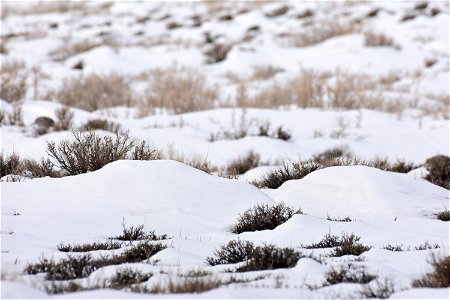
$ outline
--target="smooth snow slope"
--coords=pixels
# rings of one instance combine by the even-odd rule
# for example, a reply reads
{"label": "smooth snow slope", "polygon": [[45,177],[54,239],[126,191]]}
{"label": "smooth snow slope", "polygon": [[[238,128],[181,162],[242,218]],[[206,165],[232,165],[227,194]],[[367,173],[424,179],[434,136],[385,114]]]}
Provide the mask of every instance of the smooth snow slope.
{"label": "smooth snow slope", "polygon": [[[288,181],[276,190],[265,190],[270,197],[250,185],[237,181],[215,177],[173,161],[117,161],[96,172],[57,179],[36,179],[19,183],[2,183],[2,275],[4,279],[14,279],[35,287],[42,287],[42,277],[20,275],[28,262],[35,262],[41,257],[63,258],[65,254],[57,252],[58,243],[86,242],[102,240],[120,233],[122,217],[130,224],[145,224],[148,229],[155,229],[157,234],[167,233],[172,238],[164,243],[172,246],[152,257],[156,264],[137,263],[128,265],[157,274],[146,283],[149,287],[170,276],[194,269],[212,270],[216,276],[227,276],[222,266],[208,267],[204,259],[212,254],[213,250],[229,240],[237,238],[253,241],[257,244],[268,243],[300,249],[304,245],[319,241],[326,234],[354,233],[361,236],[361,242],[373,248],[362,255],[363,261],[354,263],[366,266],[370,271],[383,277],[388,276],[393,278],[398,291],[410,288],[411,281],[430,269],[427,262],[430,252],[448,253],[448,223],[437,220],[432,214],[448,206],[448,191],[422,180],[403,174],[390,173],[367,167],[333,167],[314,172],[300,180]],[[355,295],[359,285],[337,285],[312,291],[304,285],[320,285],[328,268],[355,259],[350,256],[338,258],[325,258],[326,264],[321,264],[309,259],[301,259],[294,269],[241,273],[242,278],[251,278],[268,273],[268,278],[245,284],[227,285],[200,295],[176,295],[186,297],[235,297],[239,298],[326,297]],[[229,232],[239,213],[257,203],[273,204],[281,201],[304,210],[305,215],[296,215],[275,229],[256,232],[248,232],[238,235]],[[143,297],[123,292],[98,290],[65,295],[65,297]],[[119,266],[111,266],[99,270],[79,282],[88,287],[112,275]],[[28,297],[30,290],[17,289],[16,284],[2,283],[4,295],[10,297]],[[414,251],[414,247],[426,242],[439,244],[441,249]],[[383,249],[387,244],[409,246],[411,251],[393,252]],[[274,276],[282,276],[282,282],[290,288],[274,289]],[[327,220],[328,215],[332,217],[351,217],[353,222],[336,222]],[[445,294],[441,289],[431,290],[428,296],[438,298]],[[317,254],[327,254],[331,249],[307,250]],[[423,295],[422,290],[412,290],[405,295]]]}

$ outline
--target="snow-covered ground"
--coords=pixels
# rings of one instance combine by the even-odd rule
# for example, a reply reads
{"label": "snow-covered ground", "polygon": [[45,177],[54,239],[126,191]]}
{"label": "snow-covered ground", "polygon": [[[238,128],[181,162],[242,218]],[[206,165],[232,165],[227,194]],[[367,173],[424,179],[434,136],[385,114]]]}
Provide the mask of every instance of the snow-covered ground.
{"label": "snow-covered ground", "polygon": [[[333,167],[318,170],[299,180],[289,180],[277,189],[258,189],[247,182],[257,179],[289,160],[307,160],[324,151],[338,147],[364,160],[384,158],[391,162],[403,160],[419,166],[434,155],[449,155],[449,4],[443,1],[417,2],[392,1],[350,2],[311,1],[299,2],[127,2],[2,2],[1,42],[2,81],[7,74],[3,65],[15,61],[23,62],[20,72],[28,73],[26,94],[20,100],[0,99],[3,122],[0,133],[2,153],[35,159],[46,156],[47,142],[59,142],[71,136],[70,130],[51,130],[36,136],[36,118],[47,117],[57,121],[56,111],[63,107],[55,93],[66,79],[93,74],[119,74],[128,80],[135,102],[87,111],[74,104],[72,126],[75,131],[91,120],[103,119],[116,124],[132,138],[143,140],[163,153],[164,158],[201,157],[219,170],[226,169],[230,162],[252,151],[260,156],[260,165],[239,176],[238,180],[211,175],[173,160],[139,161],[116,161],[95,172],[60,178],[39,178],[1,183],[1,298],[361,298],[364,287],[374,287],[388,277],[393,284],[392,298],[449,298],[449,288],[414,288],[411,281],[432,270],[429,261],[431,254],[449,255],[449,224],[436,219],[435,213],[449,209],[449,191],[421,178],[422,168],[404,175],[363,166]],[[104,242],[121,232],[123,219],[130,225],[141,225],[171,238],[161,242],[168,246],[147,261],[104,267],[76,281],[85,291],[53,295],[44,292],[49,285],[43,274],[27,275],[23,269],[42,258],[64,259],[68,254],[57,250],[57,244]],[[147,107],[143,104],[148,98],[148,86],[153,70],[180,70],[185,66],[198,73],[216,92],[214,102],[205,109],[174,114],[168,107]],[[219,247],[234,239],[252,242],[256,245],[272,244],[323,257],[320,263],[310,258],[301,258],[293,268],[229,273],[242,264],[209,266],[206,261]],[[169,294],[147,294],[98,287],[118,270],[128,267],[154,274],[140,285],[145,289],[181,280],[191,272],[207,272],[210,280],[226,280],[232,275],[241,280],[201,293]],[[274,205],[281,202],[304,211],[274,229],[236,234],[230,231],[239,215],[256,204]],[[325,74],[319,85],[324,92],[323,104],[302,106],[280,102],[276,91],[302,74],[304,69]],[[325,234],[340,235],[345,233],[360,236],[363,244],[372,248],[359,256],[330,257],[331,249],[305,249],[305,245],[319,242]],[[377,275],[378,279],[367,284],[345,283],[323,286],[327,272],[349,262]],[[342,71],[348,75],[349,93],[361,87],[350,84],[361,78],[364,86],[355,97],[368,97],[364,105],[349,107],[331,104]],[[262,104],[238,106],[244,95],[260,100],[266,93],[280,107],[270,107]],[[302,46],[297,44],[326,33],[316,30],[346,25],[348,30]],[[211,63],[208,52],[217,45],[231,48],[221,61]],[[366,41],[368,32],[385,35],[383,46],[369,46]],[[11,124],[8,119],[20,107],[24,124]],[[90,253],[95,257],[125,251],[118,249]],[[274,137],[279,127],[291,136],[286,140]],[[384,248],[389,245],[401,245],[404,251],[391,251]],[[84,49],[72,50],[75,43],[92,45]],[[270,136],[262,136],[260,129],[268,125]],[[257,69],[277,71],[257,76]],[[333,221],[329,218],[351,218],[351,222]],[[381,99],[381,104],[368,105],[374,98]],[[108,131],[96,130],[99,135],[109,135]]]}

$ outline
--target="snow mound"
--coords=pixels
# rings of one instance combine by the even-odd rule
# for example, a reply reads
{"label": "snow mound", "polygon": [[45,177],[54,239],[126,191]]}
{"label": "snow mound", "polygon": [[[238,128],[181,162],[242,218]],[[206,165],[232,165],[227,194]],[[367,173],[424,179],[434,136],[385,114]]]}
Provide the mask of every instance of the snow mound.
{"label": "snow mound", "polygon": [[277,190],[268,192],[275,200],[282,200],[291,205],[300,206],[311,215],[325,217],[329,214],[334,215],[349,216],[354,219],[373,220],[392,220],[403,217],[411,218],[429,216],[438,210],[445,208],[448,204],[448,191],[421,179],[416,179],[406,174],[402,174],[382,171],[374,168],[361,166],[353,166],[349,167],[330,167],[312,173],[300,180],[293,180],[286,182]]}
{"label": "snow mound", "polygon": [[[15,232],[3,240],[4,248],[21,255],[33,254],[37,255],[50,249],[54,249],[59,242],[69,242],[90,241],[94,239],[110,237],[121,233],[121,219],[125,218],[128,225],[136,225],[145,224],[148,229],[171,236],[209,236],[215,233],[226,233],[241,212],[257,203],[273,204],[275,202],[251,185],[237,181],[213,176],[174,161],[116,161],[95,172],[58,179],[43,178],[21,183],[2,183],[2,208],[4,224],[9,224],[2,230]],[[14,216],[13,211],[19,212],[21,216]],[[36,250],[36,243],[41,246]]]}

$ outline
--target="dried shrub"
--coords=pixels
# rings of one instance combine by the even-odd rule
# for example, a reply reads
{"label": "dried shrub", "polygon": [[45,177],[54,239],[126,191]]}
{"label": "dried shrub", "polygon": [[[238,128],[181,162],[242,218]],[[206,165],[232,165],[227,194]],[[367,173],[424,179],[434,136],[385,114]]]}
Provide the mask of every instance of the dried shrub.
{"label": "dried shrub", "polygon": [[388,47],[396,47],[394,43],[393,39],[387,36],[383,33],[377,33],[370,31],[368,31],[364,33],[365,41],[365,46],[370,47],[379,47],[383,46]]}
{"label": "dried shrub", "polygon": [[54,165],[53,164],[50,160],[45,158],[41,158],[41,159],[42,160],[38,161],[31,159],[26,159],[22,161],[23,168],[24,172],[23,173],[27,176],[33,178],[46,177],[50,177],[55,178],[62,177],[62,174],[58,171],[54,169]]}
{"label": "dried shrub", "polygon": [[279,203],[279,204],[271,206],[266,204],[256,204],[254,207],[247,210],[240,214],[234,227],[232,231],[234,233],[250,232],[254,231],[265,230],[271,230],[284,223],[290,219],[294,214],[302,214],[302,210],[295,210],[291,207],[287,206],[283,203]]}
{"label": "dried shrub", "polygon": [[57,120],[53,126],[55,131],[63,131],[68,130],[72,127],[72,123],[74,115],[74,112],[67,106],[63,106],[55,110],[55,113]]}
{"label": "dried shrub", "polygon": [[80,256],[69,256],[62,260],[57,262],[43,258],[37,263],[28,265],[24,271],[28,274],[46,273],[46,280],[69,280],[79,278],[84,278],[88,276],[96,270],[109,265],[116,265],[126,263],[133,263],[143,261],[149,258],[159,252],[167,248],[165,245],[159,244],[152,244],[147,241],[133,246],[125,251],[121,255],[104,256],[94,260],[91,255],[87,254]]}
{"label": "dried shrub", "polygon": [[429,260],[429,262],[433,268],[433,271],[427,273],[420,278],[413,281],[412,284],[415,288],[416,287],[441,288],[450,287],[450,256],[439,256],[435,254],[432,254]]}
{"label": "dried shrub", "polygon": [[329,234],[326,234],[322,239],[322,240],[317,243],[314,243],[310,245],[302,245],[302,248],[310,249],[325,248],[337,247],[337,246],[341,245],[340,237],[338,236],[333,235]]}
{"label": "dried shrub", "polygon": [[114,239],[117,239],[122,241],[126,241],[149,240],[164,240],[168,238],[166,234],[161,235],[159,236],[155,234],[155,231],[148,231],[148,232],[144,230],[144,226],[143,224],[136,226],[132,226],[134,225],[127,227],[124,221],[122,224],[122,234],[118,236],[114,237]]}
{"label": "dried shrub", "polygon": [[89,132],[86,134],[73,132],[73,139],[61,140],[57,146],[54,142],[47,142],[47,154],[56,161],[58,167],[66,172],[70,175],[75,175],[89,172],[97,170],[114,161],[125,159],[133,147],[133,142],[129,140],[128,135],[123,136],[116,134],[114,138],[107,136],[102,138],[96,135],[95,132]]}
{"label": "dried shrub", "polygon": [[233,280],[225,281],[220,280],[216,278],[190,277],[185,277],[185,278],[173,280],[174,279],[170,279],[166,285],[162,285],[162,284],[154,286],[150,289],[144,287],[140,287],[133,290],[133,291],[138,292],[150,293],[154,294],[165,293],[199,293],[215,289],[223,285],[229,284],[234,282]]}
{"label": "dried shrub", "polygon": [[371,247],[366,246],[362,244],[359,241],[360,239],[361,238],[353,234],[343,234],[340,239],[338,247],[332,252],[331,256],[336,257],[338,257],[346,255],[354,255],[358,256],[364,252],[369,250]]}
{"label": "dried shrub", "polygon": [[228,163],[226,170],[228,174],[243,174],[249,170],[258,167],[260,162],[260,155],[251,150],[243,156],[241,156],[235,159]]}
{"label": "dried shrub", "polygon": [[207,157],[200,155],[193,155],[187,156],[184,154],[180,152],[175,151],[174,147],[169,147],[167,157],[168,159],[177,161],[194,168],[202,171],[208,174],[214,174],[212,173],[218,169],[211,165],[212,164],[208,161]]}
{"label": "dried shrub", "polygon": [[420,246],[415,246],[415,248],[413,249],[420,251],[425,250],[436,249],[440,248],[440,245],[437,243],[436,243],[432,245],[427,241],[422,244],[418,245]]}
{"label": "dried shrub", "polygon": [[289,8],[288,6],[281,6],[279,7],[274,9],[270,11],[265,13],[265,16],[271,18],[277,17],[286,14],[288,12]]}
{"label": "dried shrub", "polygon": [[271,78],[277,74],[278,73],[283,71],[284,70],[270,65],[268,66],[258,66],[253,69],[253,72],[250,78],[252,80],[266,80]]}
{"label": "dried shrub", "polygon": [[279,248],[274,245],[268,245],[264,244],[266,245],[256,247],[250,252],[248,257],[249,259],[247,263],[243,266],[238,268],[237,271],[241,272],[263,270],[270,270],[282,268],[290,268],[294,267],[302,256],[300,253],[291,248]]}
{"label": "dried shrub", "polygon": [[214,104],[214,100],[218,97],[217,87],[209,85],[204,75],[199,71],[192,68],[175,66],[165,69],[157,69],[150,73],[151,78],[146,91],[146,96],[143,103],[143,112],[158,108],[164,108],[175,113],[183,113],[193,111],[203,110],[212,108]]}
{"label": "dried shrub", "polygon": [[384,249],[395,252],[399,252],[404,251],[402,247],[402,245],[393,245],[389,244],[389,245],[383,247],[383,249]]}
{"label": "dried shrub", "polygon": [[446,221],[446,222],[450,221],[450,210],[446,210],[439,212],[435,214],[437,218],[438,219],[442,221]]}
{"label": "dried shrub", "polygon": [[205,260],[209,265],[213,266],[221,264],[233,264],[241,262],[248,260],[249,254],[254,250],[254,246],[252,242],[237,240],[230,240],[227,244],[220,247],[220,249],[214,251],[214,257],[209,257]]}
{"label": "dried shrub", "polygon": [[115,289],[122,289],[130,287],[135,284],[138,284],[147,281],[153,275],[150,273],[144,273],[138,270],[135,270],[128,268],[122,269],[117,271],[114,275],[109,281],[108,287]]}
{"label": "dried shrub", "polygon": [[101,46],[101,43],[95,42],[91,40],[86,39],[81,41],[71,42],[67,38],[61,45],[60,47],[53,51],[50,55],[55,61],[63,61],[70,57],[90,50],[96,47]]}
{"label": "dried shrub", "polygon": [[225,60],[228,54],[231,50],[233,46],[234,45],[224,43],[216,42],[212,44],[211,44],[205,52],[204,54],[206,55],[207,59],[207,63],[212,64],[220,62]]}
{"label": "dried shrub", "polygon": [[387,277],[382,280],[383,281],[377,280],[376,282],[376,286],[374,286],[370,284],[363,285],[362,289],[359,292],[361,298],[366,299],[374,298],[375,299],[386,299],[390,297],[394,292],[395,294],[395,286],[393,280]]}
{"label": "dried shrub", "polygon": [[314,155],[312,159],[315,162],[324,166],[328,166],[332,165],[335,160],[339,158],[345,157],[349,154],[348,153],[346,149],[342,147],[336,147],[329,149],[324,151],[324,152]]}
{"label": "dried shrub", "polygon": [[331,217],[328,215],[327,214],[327,219],[328,221],[339,222],[351,222],[353,221],[350,217],[346,216],[348,217]]}
{"label": "dried shrub", "polygon": [[102,250],[115,250],[120,248],[121,244],[120,243],[108,241],[109,242],[97,242],[81,244],[62,244],[62,243],[57,246],[57,249],[62,252],[86,252]]}
{"label": "dried shrub", "polygon": [[5,176],[8,175],[20,175],[23,173],[23,169],[21,163],[20,157],[17,154],[13,153],[9,155],[8,155],[2,152],[0,152],[0,178]]}
{"label": "dried shrub", "polygon": [[1,64],[0,75],[0,98],[5,101],[10,103],[17,102],[23,100],[26,94],[27,90],[27,86],[28,72],[26,69],[24,62],[20,61],[2,60]]}
{"label": "dried shrub", "polygon": [[354,283],[365,284],[370,282],[373,280],[377,279],[377,275],[367,272],[364,267],[355,267],[352,263],[348,263],[337,268],[332,267],[326,274],[325,282],[324,285],[332,285],[342,283]]}
{"label": "dried shrub", "polygon": [[131,106],[134,102],[133,93],[128,79],[122,75],[116,73],[104,74],[97,74],[93,73],[85,76],[77,76],[64,79],[61,87],[54,92],[56,99],[61,103],[70,106],[75,107],[89,111],[93,111],[99,109],[117,106]]}
{"label": "dried shrub", "polygon": [[426,160],[425,165],[429,173],[425,178],[427,180],[434,184],[435,184],[447,189],[450,189],[450,157],[442,155],[437,155]]}
{"label": "dried shrub", "polygon": [[313,172],[321,168],[321,165],[315,162],[311,161],[304,162],[295,162],[285,163],[278,169],[266,174],[260,179],[251,183],[259,188],[265,188],[276,189],[282,185],[285,182],[289,180],[300,179]]}
{"label": "dried shrub", "polygon": [[356,21],[346,21],[344,22],[333,19],[331,20],[324,20],[316,21],[302,31],[288,35],[289,40],[289,44],[294,47],[301,47],[310,46],[326,40],[333,37],[359,32],[360,28]]}
{"label": "dried shrub", "polygon": [[117,134],[120,133],[121,128],[120,124],[115,123],[104,119],[95,119],[87,121],[83,126],[81,126],[80,130],[85,131],[96,130],[100,130],[109,131]]}

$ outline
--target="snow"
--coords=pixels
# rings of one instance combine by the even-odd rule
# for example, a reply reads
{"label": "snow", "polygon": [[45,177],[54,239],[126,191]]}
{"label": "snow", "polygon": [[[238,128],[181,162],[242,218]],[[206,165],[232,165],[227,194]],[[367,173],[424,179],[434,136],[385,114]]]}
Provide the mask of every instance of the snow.
{"label": "snow", "polygon": [[[154,70],[184,66],[199,70],[219,93],[213,109],[171,115],[162,107],[143,117],[141,105],[109,107],[90,112],[73,107],[73,130],[82,127],[89,120],[104,119],[119,125],[134,140],[142,140],[164,154],[164,160],[178,156],[207,159],[219,174],[234,160],[252,151],[260,156],[260,164],[233,180],[208,174],[173,160],[143,161],[116,161],[95,172],[60,178],[22,178],[21,182],[7,182],[13,175],[1,177],[1,298],[8,298],[337,298],[358,298],[362,284],[344,283],[321,287],[329,269],[349,262],[379,276],[380,280],[391,278],[395,288],[393,299],[449,298],[449,288],[413,288],[411,282],[431,270],[429,259],[432,254],[449,255],[449,225],[436,218],[435,213],[449,209],[449,191],[422,179],[429,173],[423,162],[435,155],[449,155],[449,121],[443,116],[448,109],[449,81],[449,3],[431,0],[424,11],[414,10],[415,3],[402,1],[349,3],[289,1],[285,3],[229,2],[90,2],[82,9],[19,12],[38,3],[18,1],[1,2],[10,13],[1,20],[2,41],[8,50],[0,55],[2,62],[22,60],[28,69],[38,65],[45,74],[39,81],[36,100],[32,72],[26,82],[30,86],[22,102],[11,104],[0,98],[1,111],[9,115],[18,104],[22,108],[24,126],[3,124],[0,133],[2,154],[16,153],[22,158],[46,158],[47,143],[71,138],[71,130],[35,135],[33,125],[38,117],[57,119],[55,112],[62,104],[45,100],[48,93],[59,87],[65,78],[93,73],[119,73],[131,80],[138,102],[144,97],[149,79],[144,76]],[[85,288],[94,287],[114,275],[117,270],[128,267],[154,274],[143,286],[150,288],[182,277],[194,270],[212,272],[211,278],[228,279],[231,275],[251,282],[226,285],[201,293],[171,294],[140,294],[126,290],[98,289],[54,295],[43,292],[47,283],[42,275],[24,275],[24,267],[44,257],[59,260],[67,255],[57,250],[57,244],[105,241],[121,232],[124,220],[128,226],[144,224],[145,228],[171,237],[161,242],[169,247],[143,262],[102,268],[76,282]],[[367,75],[375,82],[375,93],[381,91],[387,100],[406,105],[406,110],[283,107],[274,109],[233,107],[240,82],[247,85],[249,95],[255,95],[276,82],[281,85],[297,76],[301,68],[331,73],[329,82],[334,82],[334,72],[343,71]],[[294,248],[307,254],[325,255],[322,263],[303,257],[294,268],[228,274],[236,265],[208,266],[205,260],[219,247],[234,239]],[[299,180],[289,180],[277,189],[258,189],[250,184],[288,161],[307,160],[335,146],[362,160],[385,158],[390,162],[401,160],[414,163],[415,169],[405,175],[362,166],[332,167],[318,170]],[[273,205],[281,202],[303,211],[275,229],[233,235],[231,228],[240,214],[258,203]],[[289,42],[290,34],[307,33],[322,21],[359,22],[360,30],[302,47],[293,47]],[[333,249],[306,249],[302,246],[320,241],[325,234],[341,235],[355,233],[371,249],[360,256],[326,257]],[[211,45],[204,40],[206,32],[218,42],[233,45],[224,61],[208,64],[205,52]],[[86,39],[100,45],[72,55],[61,61],[55,60],[55,50]],[[368,31],[386,34],[397,47],[367,47],[364,34]],[[292,136],[289,141],[260,135],[259,126],[269,124],[271,134],[281,127]],[[253,69],[268,66],[281,69],[274,77],[262,80],[252,79]],[[271,18],[264,15],[284,5],[290,7],[286,14]],[[91,252],[94,257],[119,252],[123,249]],[[381,84],[378,79],[392,77],[398,79],[389,84]],[[296,18],[308,9],[315,13],[312,17]],[[404,251],[388,251],[386,245],[401,246]],[[170,31],[167,27],[171,21],[183,26]],[[400,21],[406,14],[416,14],[414,20]],[[350,217],[352,222],[338,222],[329,219]],[[366,16],[375,8],[381,9],[375,18]],[[440,248],[416,250],[425,243]],[[221,21],[220,17],[230,14],[233,20]],[[201,24],[194,25],[194,15],[200,16]],[[113,134],[98,129],[100,137]],[[72,69],[82,60],[83,70]],[[432,17],[431,8],[439,9],[440,13]],[[436,60],[432,66],[425,67],[425,61]],[[39,1],[39,10],[50,4]],[[247,31],[251,26],[259,26],[258,30]]]}

